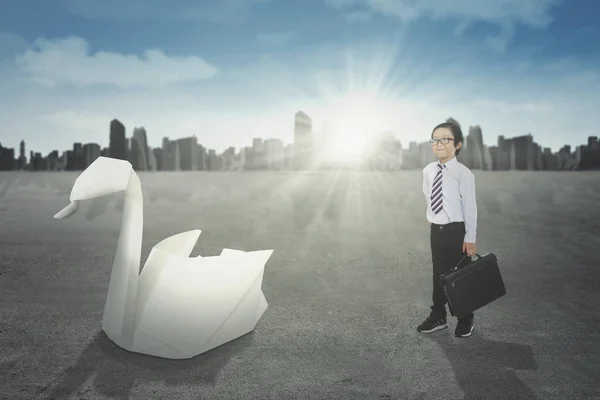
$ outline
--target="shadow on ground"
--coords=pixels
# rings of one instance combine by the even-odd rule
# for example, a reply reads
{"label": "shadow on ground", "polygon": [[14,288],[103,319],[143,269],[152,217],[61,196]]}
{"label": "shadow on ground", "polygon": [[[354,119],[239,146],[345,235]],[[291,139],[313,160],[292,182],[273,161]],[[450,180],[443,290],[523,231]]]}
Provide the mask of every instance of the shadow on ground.
{"label": "shadow on ground", "polygon": [[437,343],[450,363],[454,372],[457,384],[464,393],[463,400],[487,400],[502,399],[541,400],[519,377],[515,371],[524,370],[537,370],[537,365],[532,347],[516,343],[509,343],[486,339],[475,332],[471,337],[464,339],[454,338],[449,335],[426,335],[427,338]]}
{"label": "shadow on ground", "polygon": [[[252,342],[252,332],[225,346],[221,346],[193,358],[185,360],[170,360],[129,352],[117,346],[107,337],[103,331],[100,331],[80,355],[72,366],[68,368],[40,394],[41,398],[51,400],[62,400],[74,395],[84,396],[87,392],[99,394],[115,399],[124,400],[129,399],[133,387],[138,380],[160,382],[166,386],[177,387],[184,385],[200,385],[204,384],[213,385],[222,368],[229,363],[230,359],[250,346]],[[93,377],[92,387],[84,386]]]}

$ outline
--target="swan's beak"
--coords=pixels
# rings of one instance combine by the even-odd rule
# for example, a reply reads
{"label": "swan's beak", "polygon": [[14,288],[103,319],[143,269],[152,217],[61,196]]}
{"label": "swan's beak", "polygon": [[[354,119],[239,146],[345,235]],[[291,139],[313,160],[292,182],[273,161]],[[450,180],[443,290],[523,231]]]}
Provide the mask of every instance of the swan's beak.
{"label": "swan's beak", "polygon": [[64,219],[68,217],[69,217],[77,212],[79,208],[79,201],[72,201],[72,202],[60,211],[54,215],[55,220],[56,219]]}

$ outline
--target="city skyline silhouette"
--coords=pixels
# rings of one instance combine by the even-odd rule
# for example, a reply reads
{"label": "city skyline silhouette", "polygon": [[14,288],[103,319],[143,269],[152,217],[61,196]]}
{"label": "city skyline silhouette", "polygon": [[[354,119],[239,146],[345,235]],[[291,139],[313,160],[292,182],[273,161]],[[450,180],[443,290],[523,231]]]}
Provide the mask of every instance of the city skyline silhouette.
{"label": "city skyline silhouette", "polygon": [[[430,143],[413,141],[405,149],[392,132],[364,135],[366,139],[359,152],[350,159],[336,159],[337,146],[347,138],[333,126],[327,126],[320,132],[314,132],[311,118],[301,110],[294,115],[294,143],[286,144],[279,138],[253,138],[251,146],[243,146],[238,150],[232,146],[219,153],[202,145],[196,136],[173,139],[164,136],[162,147],[149,147],[145,127],[134,127],[129,138],[126,133],[127,129],[117,118],[110,121],[108,146],[104,147],[97,143],[75,142],[71,150],[62,151],[54,150],[45,156],[31,149],[27,158],[25,139],[21,141],[17,158],[13,148],[4,148],[0,142],[0,170],[61,171],[79,171],[84,169],[99,156],[111,157],[130,161],[136,171],[221,171],[244,170],[327,170],[343,168],[366,170],[395,170],[418,169],[435,160]],[[491,171],[514,170],[583,170],[600,169],[600,148],[597,135],[588,137],[588,142],[572,149],[570,145],[565,145],[556,152],[535,142],[532,133],[510,138],[498,136],[495,146],[484,143],[482,127],[472,124],[464,134],[463,153],[457,158],[470,169]],[[456,119],[449,117],[445,120],[462,126]]]}

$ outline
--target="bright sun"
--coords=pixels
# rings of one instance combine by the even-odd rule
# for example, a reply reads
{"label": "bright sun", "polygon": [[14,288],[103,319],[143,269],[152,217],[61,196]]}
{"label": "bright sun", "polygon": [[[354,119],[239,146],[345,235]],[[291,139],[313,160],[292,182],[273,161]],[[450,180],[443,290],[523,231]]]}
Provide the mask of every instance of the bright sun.
{"label": "bright sun", "polygon": [[385,124],[383,102],[373,95],[368,93],[353,92],[339,98],[332,100],[328,109],[328,117],[332,119],[336,128],[336,132],[327,151],[327,157],[336,159],[341,161],[356,159],[362,155],[372,135],[386,129]]}

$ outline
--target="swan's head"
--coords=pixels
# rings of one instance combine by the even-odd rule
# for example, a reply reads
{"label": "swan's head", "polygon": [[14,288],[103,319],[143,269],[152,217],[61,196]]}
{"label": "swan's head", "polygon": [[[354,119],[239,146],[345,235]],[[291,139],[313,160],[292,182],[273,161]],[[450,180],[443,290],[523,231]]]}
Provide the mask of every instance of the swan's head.
{"label": "swan's head", "polygon": [[105,157],[99,157],[77,177],[70,195],[70,204],[56,214],[54,218],[59,219],[63,219],[75,214],[78,210],[80,201],[91,199],[122,191],[124,191],[127,187],[131,173],[133,170],[131,165],[128,161]]}

